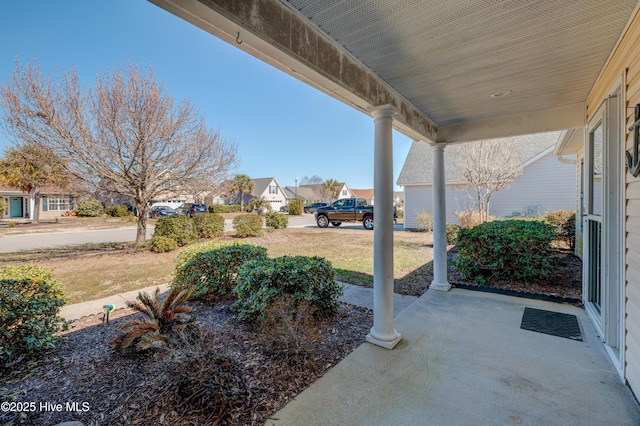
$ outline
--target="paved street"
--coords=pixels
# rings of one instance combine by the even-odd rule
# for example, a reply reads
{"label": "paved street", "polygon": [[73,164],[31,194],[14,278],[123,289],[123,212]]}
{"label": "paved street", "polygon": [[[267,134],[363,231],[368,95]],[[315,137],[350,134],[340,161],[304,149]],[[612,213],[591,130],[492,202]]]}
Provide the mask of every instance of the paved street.
{"label": "paved street", "polygon": [[[53,230],[49,232],[36,232],[20,234],[4,234],[0,233],[0,253],[5,253],[28,250],[64,247],[64,246],[94,243],[119,242],[135,241],[136,231],[135,225],[130,227],[97,230],[85,229]],[[304,215],[299,217],[289,217],[289,228],[315,227],[315,223],[313,215]],[[225,232],[233,231],[232,222],[230,218],[225,221]],[[149,239],[153,234],[154,227],[150,224],[147,228],[147,238]]]}

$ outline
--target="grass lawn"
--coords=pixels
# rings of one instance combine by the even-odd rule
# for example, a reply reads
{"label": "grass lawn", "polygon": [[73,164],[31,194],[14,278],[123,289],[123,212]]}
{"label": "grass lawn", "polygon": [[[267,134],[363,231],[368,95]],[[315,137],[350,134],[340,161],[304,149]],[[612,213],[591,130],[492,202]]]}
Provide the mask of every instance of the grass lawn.
{"label": "grass lawn", "polygon": [[[0,254],[0,265],[23,263],[36,263],[53,269],[56,278],[61,284],[70,303],[96,299],[123,292],[171,282],[175,257],[179,251],[161,254],[134,248],[131,243],[114,243],[78,246],[67,248],[29,251],[14,253]],[[362,229],[334,228],[321,229],[313,228],[296,228],[267,232],[260,238],[233,239],[239,242],[248,242],[266,247],[270,257],[289,255],[321,256],[329,260],[336,270],[337,280],[371,287],[373,283],[373,232]],[[427,233],[394,232],[395,292],[417,295],[422,294],[431,280],[432,235]]]}

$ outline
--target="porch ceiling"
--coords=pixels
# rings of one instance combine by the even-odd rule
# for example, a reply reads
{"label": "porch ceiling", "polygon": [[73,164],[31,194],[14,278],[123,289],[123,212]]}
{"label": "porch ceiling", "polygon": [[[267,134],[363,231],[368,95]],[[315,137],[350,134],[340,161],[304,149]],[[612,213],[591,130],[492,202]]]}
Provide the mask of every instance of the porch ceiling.
{"label": "porch ceiling", "polygon": [[[409,114],[399,119],[401,130],[415,138],[417,133],[427,139],[449,142],[573,128],[583,124],[584,103],[599,74],[638,4],[637,0],[451,0],[386,1],[382,0],[250,0],[239,2],[228,0],[150,0],[227,41],[235,40],[237,31],[248,30],[255,39],[245,36],[246,45],[239,47],[330,94],[363,110],[375,105],[370,97],[344,77],[344,68],[336,72],[296,50],[298,44],[308,44],[312,36],[331,43],[340,54],[349,59],[398,97],[389,102]],[[307,27],[303,33],[291,22],[294,18]],[[342,66],[343,57],[333,56]],[[289,20],[285,15],[292,12],[295,16]],[[316,43],[318,57],[323,52]]]}

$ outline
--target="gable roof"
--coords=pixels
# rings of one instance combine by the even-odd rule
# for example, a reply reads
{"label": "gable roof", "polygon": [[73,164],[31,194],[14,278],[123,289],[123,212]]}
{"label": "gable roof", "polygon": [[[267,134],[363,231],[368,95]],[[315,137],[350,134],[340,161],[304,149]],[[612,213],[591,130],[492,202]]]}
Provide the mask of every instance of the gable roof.
{"label": "gable roof", "polygon": [[[432,147],[426,143],[418,141],[414,141],[410,149],[397,181],[398,185],[402,186],[416,184],[431,184],[433,180],[432,161]],[[544,133],[520,136],[516,137],[515,148],[520,157],[522,167],[527,165],[551,148],[555,147],[561,132]],[[453,167],[453,162],[464,147],[464,144],[446,145],[445,152],[445,183],[464,182],[464,178],[459,168]],[[480,142],[466,142],[466,144]]]}
{"label": "gable roof", "polygon": [[372,200],[374,197],[374,190],[372,189],[350,189],[350,190],[354,197],[367,199],[368,200]]}
{"label": "gable roof", "polygon": [[[254,187],[251,195],[257,197],[263,194],[272,181],[276,179],[273,177],[268,177],[266,178],[250,179],[253,183]],[[279,185],[276,180],[276,185],[280,186]]]}

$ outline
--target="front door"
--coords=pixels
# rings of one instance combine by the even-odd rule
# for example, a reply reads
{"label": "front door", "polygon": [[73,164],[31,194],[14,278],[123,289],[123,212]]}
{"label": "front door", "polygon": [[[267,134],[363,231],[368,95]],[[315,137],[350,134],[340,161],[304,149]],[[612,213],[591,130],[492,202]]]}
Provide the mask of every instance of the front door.
{"label": "front door", "polygon": [[620,372],[623,364],[621,349],[623,340],[622,296],[624,283],[621,259],[623,229],[622,172],[623,139],[621,135],[623,120],[620,89],[605,100],[587,126],[587,137],[585,141],[585,151],[583,183],[585,197],[583,211],[584,238],[583,297],[586,310],[603,339],[606,348]]}
{"label": "front door", "polygon": [[12,218],[22,218],[23,216],[23,198],[21,197],[12,197],[10,198],[9,207],[9,213],[10,211],[9,217]]}

